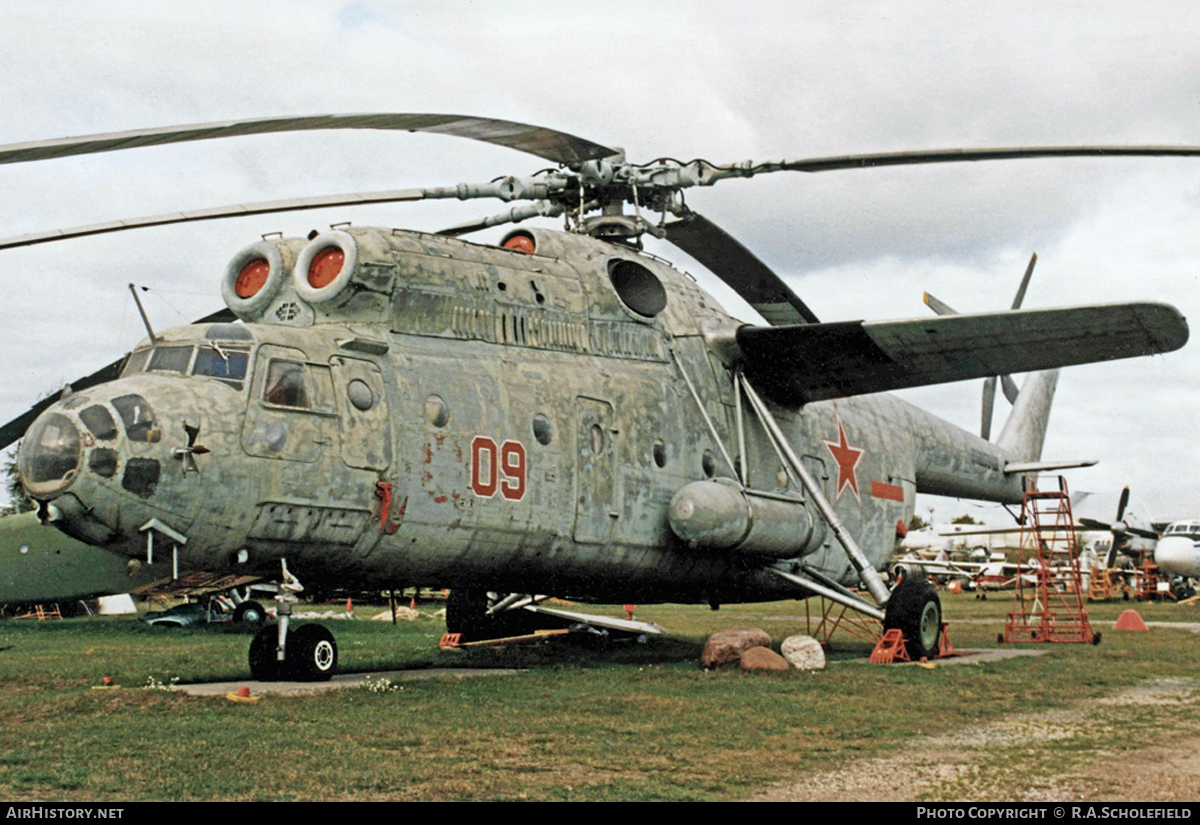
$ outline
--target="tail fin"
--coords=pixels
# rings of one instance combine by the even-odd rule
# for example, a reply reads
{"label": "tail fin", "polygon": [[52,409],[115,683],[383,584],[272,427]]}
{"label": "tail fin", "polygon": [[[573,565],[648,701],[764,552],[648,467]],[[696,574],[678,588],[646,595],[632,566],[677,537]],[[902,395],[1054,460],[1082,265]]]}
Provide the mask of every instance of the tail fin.
{"label": "tail fin", "polygon": [[1028,374],[996,444],[1019,462],[1035,462],[1040,459],[1057,382],[1060,370],[1055,369]]}

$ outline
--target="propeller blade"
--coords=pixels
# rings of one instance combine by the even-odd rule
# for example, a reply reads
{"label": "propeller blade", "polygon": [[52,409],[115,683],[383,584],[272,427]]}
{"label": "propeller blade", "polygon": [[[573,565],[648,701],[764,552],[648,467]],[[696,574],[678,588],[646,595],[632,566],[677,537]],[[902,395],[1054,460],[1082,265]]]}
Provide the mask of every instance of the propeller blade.
{"label": "propeller blade", "polygon": [[701,263],[735,291],[773,326],[820,323],[817,317],[783,280],[741,243],[711,221],[698,214],[693,213],[686,218],[665,225],[667,239]]}
{"label": "propeller blade", "polygon": [[1020,391],[1015,381],[1011,376],[1007,375],[1000,376],[1003,394],[1010,404],[1015,404]]}
{"label": "propeller blade", "polygon": [[984,440],[990,440],[990,432],[993,415],[996,386],[997,380],[994,375],[985,379],[983,390],[982,403],[981,436]]}
{"label": "propeller blade", "polygon": [[1130,489],[1127,485],[1123,490],[1120,497],[1117,512],[1116,521],[1120,523],[1123,519],[1125,510],[1128,504],[1130,497]]}
{"label": "propeller blade", "polygon": [[258,118],[135,130],[5,145],[0,146],[0,163],[18,163],[160,145],[249,135],[318,130],[383,130],[432,133],[462,137],[511,148],[566,165],[619,155],[620,151],[553,129],[503,120],[448,114],[376,113]]}
{"label": "propeller blade", "polygon": [[1021,308],[1032,273],[1037,261],[1037,255],[1035,251],[1032,255],[1028,265],[1013,301],[1011,308],[1015,310]]}
{"label": "propeller blade", "polygon": [[949,315],[958,315],[957,311],[927,292],[923,296],[923,300],[926,305],[937,314],[942,316]]}

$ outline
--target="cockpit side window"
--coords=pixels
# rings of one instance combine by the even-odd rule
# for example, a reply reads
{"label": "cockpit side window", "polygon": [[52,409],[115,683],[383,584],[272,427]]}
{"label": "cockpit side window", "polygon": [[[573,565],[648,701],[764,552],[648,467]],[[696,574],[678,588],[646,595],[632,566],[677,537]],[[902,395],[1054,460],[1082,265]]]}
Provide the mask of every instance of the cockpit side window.
{"label": "cockpit side window", "polygon": [[148,357],[152,350],[148,349],[143,349],[131,353],[125,366],[122,373],[122,378],[142,371],[146,363]]}
{"label": "cockpit side window", "polygon": [[269,368],[263,398],[268,404],[305,409],[313,409],[312,390],[303,364],[289,361],[271,360]]}

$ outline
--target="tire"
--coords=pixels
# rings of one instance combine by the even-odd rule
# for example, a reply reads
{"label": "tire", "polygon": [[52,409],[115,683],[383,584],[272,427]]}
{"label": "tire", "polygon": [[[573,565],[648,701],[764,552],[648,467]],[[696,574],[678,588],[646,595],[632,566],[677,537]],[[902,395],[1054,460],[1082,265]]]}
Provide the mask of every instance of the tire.
{"label": "tire", "polygon": [[452,590],[447,598],[446,615],[447,632],[462,634],[462,641],[478,641],[530,634],[545,627],[560,627],[562,622],[553,619],[549,619],[521,609],[502,611],[496,615],[489,616],[486,612],[490,605],[487,591],[472,589]]}
{"label": "tire", "polygon": [[913,660],[937,657],[940,648],[941,626],[941,611],[940,600],[933,585],[925,579],[911,577],[904,580],[893,590],[885,609],[884,630],[899,629],[904,636],[908,653]]}
{"label": "tire", "polygon": [[280,664],[276,658],[276,649],[278,638],[278,626],[265,626],[257,633],[250,646],[248,656],[250,669],[254,680],[270,682],[279,680],[281,672]]}
{"label": "tire", "polygon": [[466,642],[474,639],[481,631],[486,619],[487,595],[485,591],[472,589],[454,589],[448,594],[446,605],[446,625],[448,633],[461,634]]}
{"label": "tire", "polygon": [[258,601],[244,601],[236,607],[232,615],[232,621],[236,624],[241,624],[251,628],[263,626],[266,620],[266,611]]}
{"label": "tire", "polygon": [[332,633],[322,625],[312,624],[302,624],[289,632],[286,647],[286,669],[290,677],[296,681],[313,682],[329,680],[336,672],[338,655],[336,642]]}

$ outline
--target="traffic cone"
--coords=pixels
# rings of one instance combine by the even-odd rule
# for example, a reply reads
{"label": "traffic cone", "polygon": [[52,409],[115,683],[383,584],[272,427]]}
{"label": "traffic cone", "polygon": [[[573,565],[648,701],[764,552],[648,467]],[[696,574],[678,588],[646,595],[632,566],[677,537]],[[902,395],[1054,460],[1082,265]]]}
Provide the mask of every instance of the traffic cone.
{"label": "traffic cone", "polygon": [[1138,613],[1132,609],[1126,609],[1120,616],[1114,625],[1114,630],[1141,631],[1149,631],[1148,627]]}

